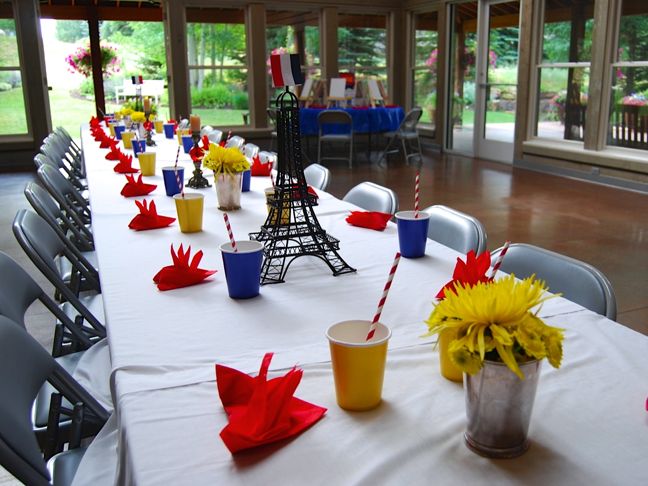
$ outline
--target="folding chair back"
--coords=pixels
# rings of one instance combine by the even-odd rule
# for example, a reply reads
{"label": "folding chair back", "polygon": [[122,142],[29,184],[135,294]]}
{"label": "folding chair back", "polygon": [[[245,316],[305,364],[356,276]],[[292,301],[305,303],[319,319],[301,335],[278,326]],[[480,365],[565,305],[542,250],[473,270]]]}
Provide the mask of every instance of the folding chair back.
{"label": "folding chair back", "polygon": [[371,182],[362,182],[351,189],[342,199],[354,204],[366,210],[394,214],[398,211],[398,199],[396,193],[390,189]]}
{"label": "folding chair back", "polygon": [[329,169],[321,165],[316,163],[312,163],[304,169],[304,173],[306,181],[308,184],[316,189],[326,191],[330,183],[331,174]]}
{"label": "folding chair back", "polygon": [[[540,279],[545,281],[552,292],[562,293],[564,297],[612,320],[616,320],[616,298],[611,284],[604,274],[594,267],[586,263],[558,253],[528,244],[517,243],[510,246],[503,260],[501,270],[508,273],[514,273],[517,278],[525,278],[534,274]],[[493,252],[493,258],[500,254],[501,248]]]}
{"label": "folding chair back", "polygon": [[242,148],[245,142],[245,138],[238,136],[231,136],[227,141],[225,147],[228,148],[238,148],[236,149],[242,150]]}
{"label": "folding chair back", "polygon": [[439,205],[427,207],[424,211],[430,215],[428,231],[428,238],[438,242],[455,250],[462,253],[468,253],[471,249],[478,255],[485,251],[487,246],[487,239],[486,232],[482,224],[475,218],[467,214],[445,206]]}
{"label": "folding chair back", "polygon": [[86,226],[91,220],[90,208],[77,189],[57,170],[53,167],[47,165],[43,165],[38,169],[37,174],[46,189],[58,203],[67,216],[73,220],[80,230],[90,238],[91,233]]}
{"label": "folding chair back", "polygon": [[258,146],[254,144],[250,143],[247,143],[243,148],[243,154],[249,159],[251,159],[258,155],[260,150]]}

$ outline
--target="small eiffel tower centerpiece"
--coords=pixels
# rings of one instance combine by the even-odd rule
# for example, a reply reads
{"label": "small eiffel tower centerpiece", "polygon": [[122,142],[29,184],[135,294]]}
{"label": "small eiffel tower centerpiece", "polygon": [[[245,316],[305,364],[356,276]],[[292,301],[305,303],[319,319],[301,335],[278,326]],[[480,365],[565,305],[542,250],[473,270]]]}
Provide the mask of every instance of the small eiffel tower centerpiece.
{"label": "small eiffel tower centerpiece", "polygon": [[320,225],[313,208],[317,203],[317,198],[309,192],[304,173],[302,158],[298,100],[296,96],[290,92],[288,86],[303,83],[303,76],[300,69],[298,54],[271,55],[271,68],[274,87],[287,87],[276,99],[277,114],[278,170],[273,197],[268,200],[269,210],[268,217],[258,233],[250,233],[250,239],[265,243],[265,257],[261,273],[261,284],[281,283],[285,281],[285,275],[292,261],[301,256],[314,256],[324,261],[335,276],[356,271],[342,259],[338,252],[339,248],[339,240],[328,234]]}

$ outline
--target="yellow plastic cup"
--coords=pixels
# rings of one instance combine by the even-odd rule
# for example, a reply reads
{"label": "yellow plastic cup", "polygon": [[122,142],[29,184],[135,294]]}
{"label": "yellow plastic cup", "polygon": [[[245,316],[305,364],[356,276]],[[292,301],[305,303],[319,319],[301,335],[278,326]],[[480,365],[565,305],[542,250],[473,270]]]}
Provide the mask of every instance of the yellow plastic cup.
{"label": "yellow plastic cup", "polygon": [[447,330],[440,333],[438,339],[438,345],[440,361],[440,369],[442,376],[449,380],[457,382],[463,382],[463,373],[450,359],[448,349],[450,342],[454,337],[454,331]]}
{"label": "yellow plastic cup", "polygon": [[329,341],[337,402],[342,409],[353,411],[363,411],[372,409],[378,406],[381,400],[388,342],[392,332],[383,324],[378,322],[375,336],[369,341],[365,340],[372,322],[363,320],[349,320],[332,325],[327,331],[326,335]]}
{"label": "yellow plastic cup", "polygon": [[122,138],[123,144],[125,149],[132,149],[132,141],[134,137],[134,132],[126,130],[122,133]]}
{"label": "yellow plastic cup", "polygon": [[203,212],[204,200],[204,195],[199,193],[190,193],[186,194],[177,194],[173,196],[175,203],[181,232],[185,233],[189,233],[202,231]]}
{"label": "yellow plastic cup", "polygon": [[155,120],[154,123],[154,125],[156,133],[162,133],[163,131],[163,127],[164,121],[162,120]]}
{"label": "yellow plastic cup", "polygon": [[138,156],[141,174],[144,176],[154,176],[156,167],[156,152],[145,152],[143,153],[139,153]]}
{"label": "yellow plastic cup", "polygon": [[177,129],[176,135],[177,135],[178,144],[182,146],[183,144],[182,140],[182,136],[187,135],[191,135],[191,130],[189,129]]}
{"label": "yellow plastic cup", "polygon": [[[268,213],[270,213],[271,207],[271,203],[274,199],[275,189],[271,187],[265,189],[266,204]],[[288,224],[290,221],[290,209],[282,209],[281,216],[281,224]],[[271,221],[271,225],[275,223],[275,221]]]}
{"label": "yellow plastic cup", "polygon": [[108,125],[109,131],[111,136],[114,137],[115,137],[115,128],[114,130],[115,124],[111,122]]}

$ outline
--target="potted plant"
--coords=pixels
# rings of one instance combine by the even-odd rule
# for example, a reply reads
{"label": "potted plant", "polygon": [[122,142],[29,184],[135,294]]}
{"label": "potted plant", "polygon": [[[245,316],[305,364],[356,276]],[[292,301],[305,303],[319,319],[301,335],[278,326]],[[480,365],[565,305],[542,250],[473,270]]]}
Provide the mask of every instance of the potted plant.
{"label": "potted plant", "polygon": [[511,275],[496,281],[478,282],[473,285],[460,283],[445,289],[445,298],[436,304],[427,322],[430,334],[451,333],[448,351],[451,361],[464,372],[464,381],[468,422],[465,437],[468,447],[480,454],[489,457],[515,457],[525,452],[529,446],[527,434],[542,359],[547,358],[552,367],[559,368],[562,357],[563,330],[546,324],[537,315],[538,307],[551,296],[546,294],[547,286],[533,276],[519,282]]}
{"label": "potted plant", "polygon": [[242,188],[242,176],[244,172],[250,169],[250,164],[244,155],[236,148],[225,148],[212,142],[203,157],[202,162],[205,167],[214,171],[215,185],[220,209],[226,211],[240,209],[240,199]]}

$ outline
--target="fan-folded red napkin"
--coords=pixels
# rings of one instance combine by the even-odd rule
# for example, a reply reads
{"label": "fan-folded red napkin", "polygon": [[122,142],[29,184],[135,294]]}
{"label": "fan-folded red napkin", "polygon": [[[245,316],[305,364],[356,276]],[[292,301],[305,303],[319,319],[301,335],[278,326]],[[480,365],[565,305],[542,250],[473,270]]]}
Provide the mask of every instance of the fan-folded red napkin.
{"label": "fan-folded red napkin", "polygon": [[147,184],[142,182],[142,175],[140,174],[137,179],[130,175],[126,175],[127,182],[121,191],[121,195],[125,197],[130,197],[147,195],[151,192],[156,189],[157,185],[153,184]]}
{"label": "fan-folded red napkin", "polygon": [[253,157],[251,166],[250,168],[251,172],[251,176],[269,176],[271,173],[273,164],[269,161],[262,163],[259,156],[257,155]]}
{"label": "fan-folded red napkin", "polygon": [[367,211],[352,211],[350,215],[345,219],[349,224],[360,227],[381,231],[385,229],[388,221],[392,218],[391,214],[379,212]]}
{"label": "fan-folded red napkin", "polygon": [[100,124],[101,120],[98,118],[94,116],[92,116],[89,122],[90,127],[92,128],[96,128],[100,126]]}
{"label": "fan-folded red napkin", "polygon": [[216,273],[216,270],[208,270],[197,268],[203,255],[202,250],[198,251],[189,263],[191,249],[190,245],[185,253],[182,243],[176,253],[171,244],[171,253],[173,261],[173,265],[163,267],[153,278],[153,281],[157,286],[159,290],[163,291],[185,287],[200,283],[208,277]]}
{"label": "fan-folded red napkin", "polygon": [[132,155],[128,155],[121,152],[118,152],[118,158],[119,162],[114,167],[115,172],[127,174],[140,172],[139,169],[132,167]]}
{"label": "fan-folded red napkin", "polygon": [[293,368],[283,376],[267,380],[267,373],[273,354],[268,352],[264,357],[257,377],[253,377],[234,369],[220,365],[215,365],[218,392],[229,419],[228,425],[220,432],[220,436],[231,453],[267,444],[299,434],[322,418],[327,409],[299,399],[293,396],[304,371]]}
{"label": "fan-folded red napkin", "polygon": [[202,148],[199,144],[195,144],[190,150],[189,154],[193,162],[195,162],[202,159],[204,155],[209,149],[210,141],[207,135],[202,136]]}
{"label": "fan-folded red napkin", "polygon": [[105,159],[108,160],[120,160],[120,154],[122,153],[120,149],[116,146],[110,148],[110,151],[106,154]]}
{"label": "fan-folded red napkin", "polygon": [[458,257],[456,265],[453,274],[453,279],[445,285],[435,297],[440,300],[445,299],[445,290],[455,291],[455,285],[458,283],[462,284],[464,287],[473,286],[480,282],[490,282],[494,278],[486,276],[491,264],[491,257],[488,251],[483,252],[477,257],[474,250],[470,250],[466,256],[465,262]]}
{"label": "fan-folded red napkin", "polygon": [[118,143],[118,142],[115,138],[111,137],[104,137],[100,144],[100,148],[111,148],[115,147]]}
{"label": "fan-folded red napkin", "polygon": [[129,228],[137,231],[154,229],[167,227],[175,221],[175,218],[157,214],[156,206],[154,201],[150,201],[150,205],[146,199],[140,201],[135,201],[135,203],[140,210],[140,214],[137,214],[129,223]]}

